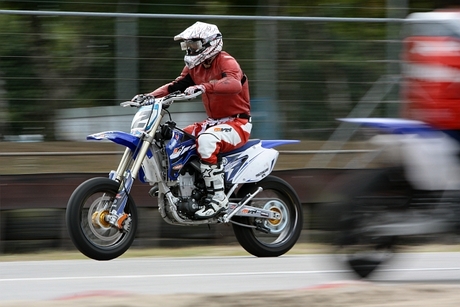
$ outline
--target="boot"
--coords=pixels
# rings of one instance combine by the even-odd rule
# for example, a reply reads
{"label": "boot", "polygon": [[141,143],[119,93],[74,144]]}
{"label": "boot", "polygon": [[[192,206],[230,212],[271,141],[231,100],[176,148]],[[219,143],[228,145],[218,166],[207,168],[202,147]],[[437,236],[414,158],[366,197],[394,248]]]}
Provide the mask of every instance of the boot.
{"label": "boot", "polygon": [[194,213],[197,219],[205,219],[213,217],[225,210],[228,206],[228,200],[225,194],[224,189],[224,173],[223,166],[219,164],[217,165],[212,165],[201,163],[201,172],[206,185],[207,195],[204,206]]}

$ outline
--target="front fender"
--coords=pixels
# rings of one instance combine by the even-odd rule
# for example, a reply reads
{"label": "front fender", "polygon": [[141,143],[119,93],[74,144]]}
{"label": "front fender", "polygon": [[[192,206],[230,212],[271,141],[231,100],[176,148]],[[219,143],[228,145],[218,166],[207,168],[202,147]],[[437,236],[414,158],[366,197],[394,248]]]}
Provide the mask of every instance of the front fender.
{"label": "front fender", "polygon": [[[97,141],[108,140],[121,145],[127,147],[135,153],[139,147],[141,142],[140,138],[129,133],[121,131],[105,131],[103,132],[96,133],[87,136],[87,140],[95,140]],[[150,159],[153,155],[150,148],[146,154]]]}

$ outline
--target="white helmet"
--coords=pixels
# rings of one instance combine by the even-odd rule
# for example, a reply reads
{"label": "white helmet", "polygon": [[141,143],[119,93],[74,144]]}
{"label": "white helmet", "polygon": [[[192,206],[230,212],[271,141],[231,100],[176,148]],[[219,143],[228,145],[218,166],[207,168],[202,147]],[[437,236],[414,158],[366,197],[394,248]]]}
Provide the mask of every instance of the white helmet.
{"label": "white helmet", "polygon": [[174,37],[175,41],[181,40],[181,46],[182,50],[186,50],[186,54],[184,57],[185,64],[190,69],[211,58],[222,51],[223,43],[221,33],[216,25],[200,22],[198,21],[181,33]]}

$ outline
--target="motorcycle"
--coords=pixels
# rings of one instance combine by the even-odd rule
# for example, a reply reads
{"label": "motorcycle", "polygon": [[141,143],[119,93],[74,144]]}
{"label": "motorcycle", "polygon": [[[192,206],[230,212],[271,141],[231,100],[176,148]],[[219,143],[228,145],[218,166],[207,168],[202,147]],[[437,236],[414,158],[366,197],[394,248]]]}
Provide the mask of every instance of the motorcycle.
{"label": "motorcycle", "polygon": [[92,178],[79,185],[72,194],[68,202],[66,212],[66,221],[70,238],[79,251],[88,257],[97,260],[110,260],[118,257],[127,251],[135,238],[138,221],[138,214],[135,202],[130,192],[136,178],[142,182],[151,186],[149,195],[158,199],[158,209],[162,219],[171,225],[186,226],[210,225],[220,223],[231,224],[237,241],[249,253],[258,257],[276,257],[284,254],[290,250],[299,238],[303,224],[303,219],[301,203],[295,191],[286,181],[271,174],[279,154],[273,147],[299,142],[295,140],[267,140],[251,139],[241,148],[221,154],[225,175],[225,191],[229,201],[228,209],[222,214],[205,220],[195,219],[194,214],[202,205],[207,192],[200,170],[200,162],[194,137],[176,126],[168,109],[174,102],[191,100],[199,96],[201,92],[190,95],[177,92],[161,98],[145,96],[121,103],[122,107],[138,107],[132,121],[130,133],[119,131],[107,131],[89,135],[86,139],[99,141],[107,140],[126,147],[117,169],[110,172],[107,178],[103,177]]}
{"label": "motorcycle", "polygon": [[367,278],[380,266],[389,262],[403,245],[413,243],[424,244],[432,241],[439,242],[440,237],[447,234],[458,234],[460,229],[460,160],[458,160],[459,148],[457,141],[423,122],[411,120],[380,118],[349,118],[340,120],[360,125],[372,133],[377,132],[369,141],[379,149],[380,157],[378,166],[367,170],[354,178],[347,177],[343,182],[350,182],[345,189],[340,225],[336,242],[337,252],[341,258],[360,278]]}

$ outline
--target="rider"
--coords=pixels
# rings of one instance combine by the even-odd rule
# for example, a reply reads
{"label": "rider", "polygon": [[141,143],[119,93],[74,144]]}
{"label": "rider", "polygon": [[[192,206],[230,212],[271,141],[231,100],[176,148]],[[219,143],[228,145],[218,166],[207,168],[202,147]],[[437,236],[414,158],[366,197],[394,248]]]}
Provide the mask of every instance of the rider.
{"label": "rider", "polygon": [[218,214],[228,207],[228,200],[224,191],[224,171],[218,153],[227,152],[242,146],[248,141],[252,127],[250,113],[250,101],[248,81],[239,64],[232,56],[222,50],[223,44],[222,35],[216,25],[201,22],[197,22],[174,37],[174,41],[180,41],[181,48],[186,52],[184,59],[185,65],[180,75],[175,80],[160,87],[148,94],[155,97],[163,97],[178,90],[187,94],[192,94],[198,91],[202,91],[202,99],[208,118],[203,121],[188,126],[183,130],[197,137],[196,141],[198,154],[201,160],[201,171],[206,185],[207,195],[204,206],[194,213],[197,219],[204,219],[212,217]]}

